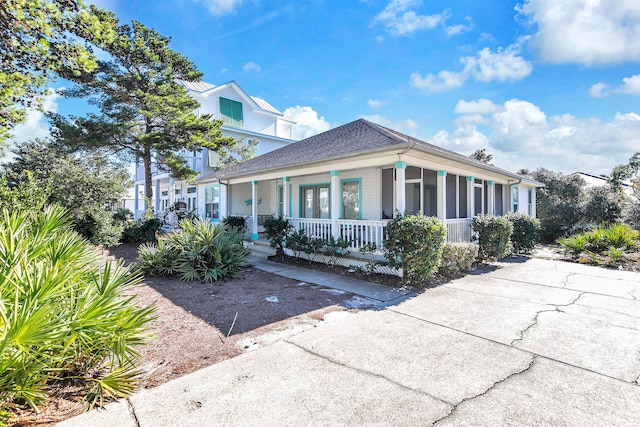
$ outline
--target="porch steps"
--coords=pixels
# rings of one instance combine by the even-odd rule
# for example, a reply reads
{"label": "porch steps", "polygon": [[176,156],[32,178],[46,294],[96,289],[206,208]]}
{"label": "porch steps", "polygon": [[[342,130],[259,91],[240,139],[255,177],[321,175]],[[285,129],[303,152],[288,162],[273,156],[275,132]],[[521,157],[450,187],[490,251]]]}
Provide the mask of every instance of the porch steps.
{"label": "porch steps", "polygon": [[260,239],[255,241],[245,241],[244,245],[251,250],[251,256],[258,258],[265,259],[276,254],[275,248],[271,247],[268,241]]}

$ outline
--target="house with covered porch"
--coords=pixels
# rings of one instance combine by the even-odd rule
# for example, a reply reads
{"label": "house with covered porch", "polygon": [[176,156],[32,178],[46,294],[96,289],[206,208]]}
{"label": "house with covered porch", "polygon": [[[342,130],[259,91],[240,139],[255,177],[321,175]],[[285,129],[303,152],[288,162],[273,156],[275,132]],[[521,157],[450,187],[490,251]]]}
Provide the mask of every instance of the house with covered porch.
{"label": "house with covered porch", "polygon": [[232,166],[218,173],[215,191],[220,195],[220,211],[224,215],[240,215],[248,217],[252,239],[257,240],[263,218],[270,215],[285,215],[297,229],[303,229],[310,235],[324,238],[341,236],[351,242],[351,249],[356,250],[365,243],[374,243],[381,249],[385,225],[395,212],[418,213],[439,218],[446,224],[448,241],[469,241],[471,237],[471,218],[481,213],[503,215],[509,212],[521,212],[535,217],[536,189],[544,184],[428,143],[363,119],[355,121]]}

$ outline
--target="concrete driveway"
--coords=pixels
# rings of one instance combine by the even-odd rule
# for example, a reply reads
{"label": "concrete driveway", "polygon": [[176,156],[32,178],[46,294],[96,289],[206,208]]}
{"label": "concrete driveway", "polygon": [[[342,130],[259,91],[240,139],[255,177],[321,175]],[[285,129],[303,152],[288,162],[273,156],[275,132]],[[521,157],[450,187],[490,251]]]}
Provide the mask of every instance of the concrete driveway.
{"label": "concrete driveway", "polygon": [[534,259],[496,264],[495,270],[463,277],[385,310],[335,313],[316,328],[152,389],[141,391],[128,400],[110,405],[107,410],[86,414],[61,425],[141,426],[224,425],[330,425],[543,426],[639,426],[640,418],[640,274],[615,271],[555,261]]}

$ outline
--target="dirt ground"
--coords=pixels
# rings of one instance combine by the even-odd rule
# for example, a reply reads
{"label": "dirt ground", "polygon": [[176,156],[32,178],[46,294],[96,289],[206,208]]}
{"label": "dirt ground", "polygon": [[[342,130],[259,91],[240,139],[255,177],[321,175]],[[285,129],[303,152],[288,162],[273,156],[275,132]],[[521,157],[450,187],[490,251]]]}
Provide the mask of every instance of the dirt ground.
{"label": "dirt ground", "polygon": [[[141,350],[141,366],[144,372],[139,386],[145,388],[151,388],[171,380],[315,326],[328,312],[346,309],[341,305],[354,295],[285,278],[248,267],[241,278],[212,284],[196,282],[185,282],[175,278],[149,278],[132,290],[138,297],[139,305],[155,304],[157,318],[150,323],[150,330],[155,336],[152,342]],[[49,425],[83,412],[85,408],[78,400],[77,390],[56,390],[49,404],[43,407],[39,413],[28,411],[23,412],[10,423],[17,426],[38,426]],[[136,258],[137,245],[123,245],[110,250],[106,254],[112,259],[123,258],[128,264]]]}

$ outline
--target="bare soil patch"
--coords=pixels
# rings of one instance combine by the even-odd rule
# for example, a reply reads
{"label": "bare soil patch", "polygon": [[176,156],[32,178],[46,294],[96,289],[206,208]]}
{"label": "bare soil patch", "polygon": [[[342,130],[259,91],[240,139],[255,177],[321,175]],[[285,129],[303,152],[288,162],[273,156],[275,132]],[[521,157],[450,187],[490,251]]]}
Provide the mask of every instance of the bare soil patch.
{"label": "bare soil patch", "polygon": [[[139,386],[143,388],[150,388],[264,345],[313,327],[330,311],[344,310],[343,303],[354,295],[282,277],[248,267],[239,279],[213,283],[187,282],[174,278],[148,278],[132,290],[138,297],[138,303],[142,306],[155,304],[157,318],[151,322],[149,329],[155,337],[150,344],[141,349],[141,365],[144,371]],[[28,410],[18,412],[11,425],[19,426],[36,426],[50,425],[83,412],[86,408],[77,387],[57,385],[52,388],[52,398],[38,413]],[[126,244],[104,252],[111,259],[123,258],[127,264],[133,262],[137,254],[137,245]]]}

